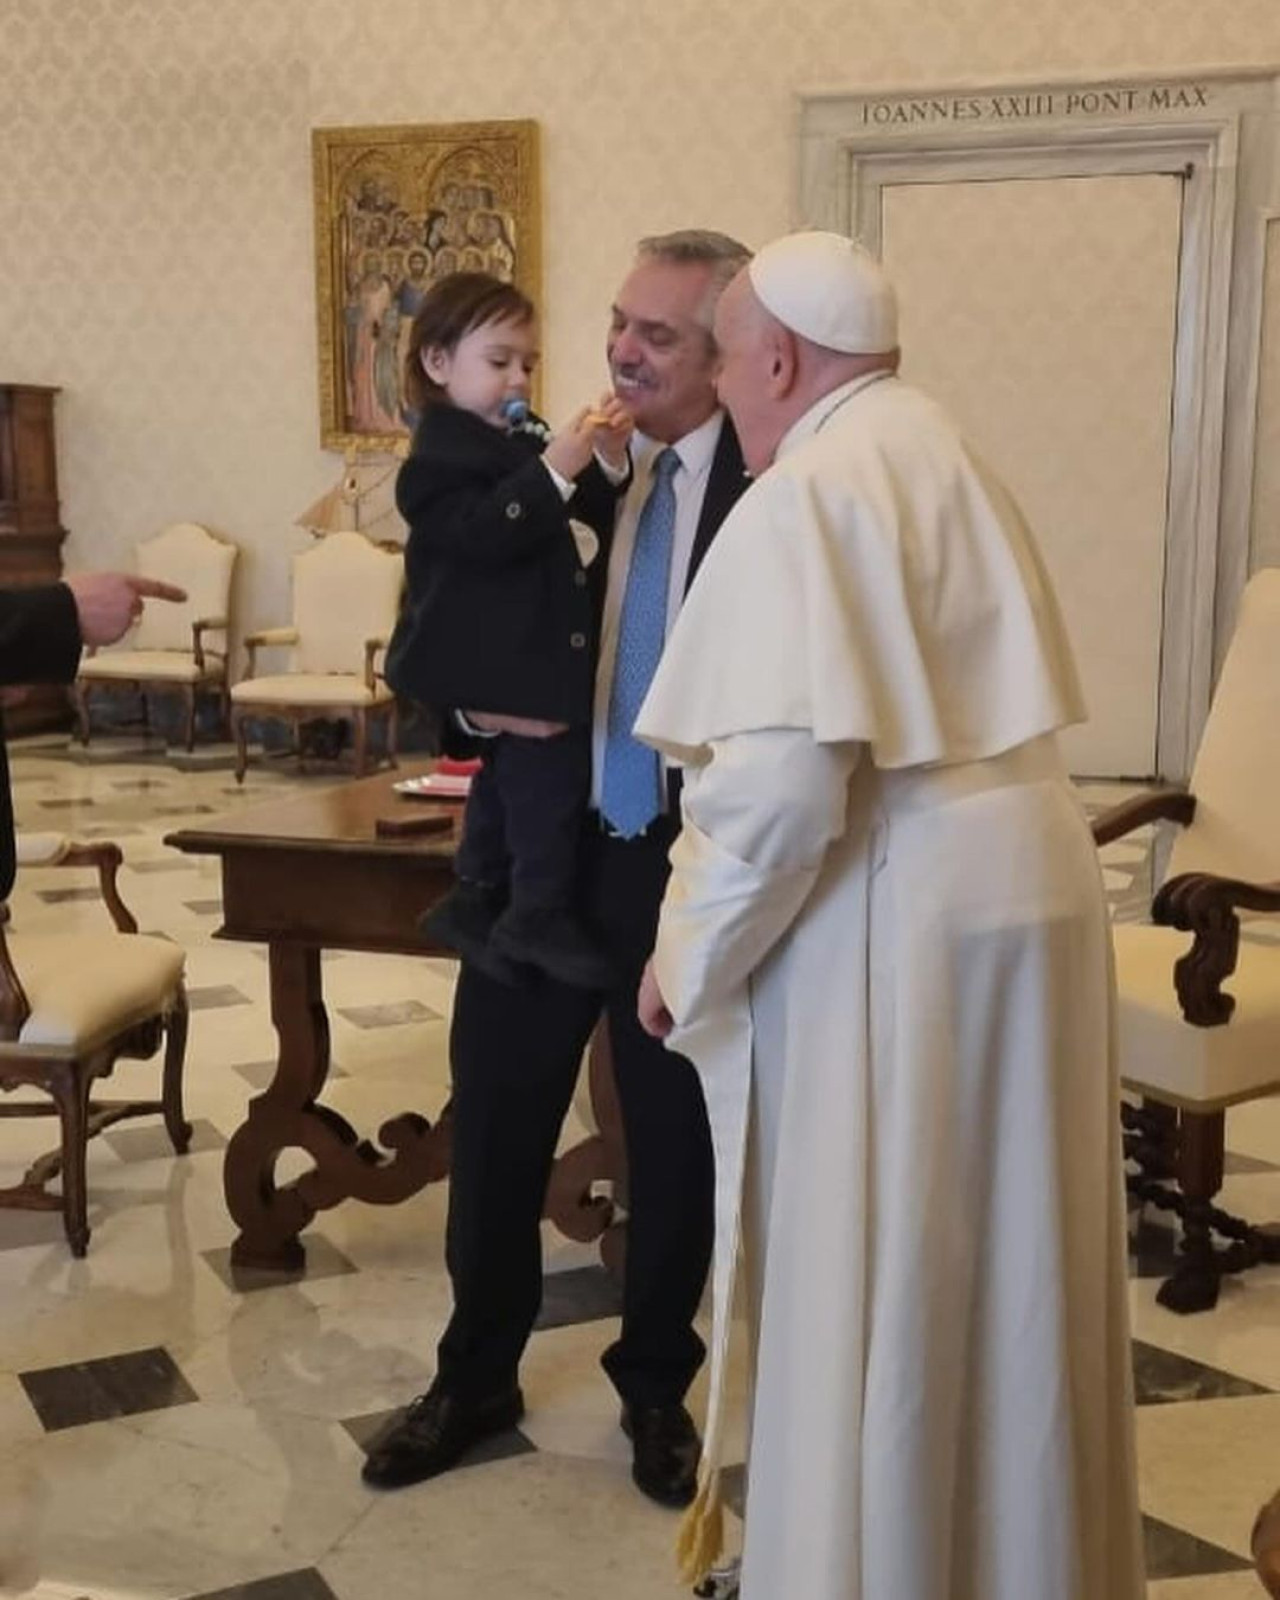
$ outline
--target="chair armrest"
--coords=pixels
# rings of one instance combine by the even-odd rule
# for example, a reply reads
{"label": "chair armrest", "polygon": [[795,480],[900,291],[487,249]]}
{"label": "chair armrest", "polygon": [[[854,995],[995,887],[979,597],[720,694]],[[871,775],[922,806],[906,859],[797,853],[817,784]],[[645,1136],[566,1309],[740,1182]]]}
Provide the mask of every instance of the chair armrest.
{"label": "chair armrest", "polygon": [[138,921],[122,900],[117,887],[117,875],[123,860],[123,853],[118,844],[105,840],[88,842],[73,840],[57,864],[68,866],[95,866],[98,872],[100,892],[118,932],[136,935],[138,931]]}
{"label": "chair armrest", "polygon": [[11,1042],[18,1039],[22,1028],[30,1014],[30,1004],[14,967],[4,934],[3,924],[8,921],[9,909],[7,903],[0,905],[0,1041]]}
{"label": "chair armrest", "polygon": [[1202,1028],[1224,1025],[1235,1008],[1235,998],[1221,991],[1221,984],[1235,969],[1238,957],[1239,933],[1238,909],[1266,912],[1280,911],[1280,884],[1254,884],[1203,873],[1184,873],[1168,881],[1157,894],[1152,906],[1153,922],[1194,933],[1192,948],[1175,963],[1174,984],[1185,1020]]}
{"label": "chair armrest", "polygon": [[112,841],[85,841],[54,833],[34,833],[22,830],[15,837],[15,856],[19,868],[35,866],[97,867],[101,894],[118,932],[137,933],[137,921],[124,903],[118,891],[117,875],[124,858],[120,847]]}
{"label": "chair armrest", "polygon": [[256,671],[256,649],[263,646],[297,644],[299,636],[296,627],[285,626],[255,631],[245,636],[244,642],[248,655],[248,659],[245,677],[252,678]]}
{"label": "chair armrest", "polygon": [[1251,1538],[1251,1548],[1258,1576],[1269,1595],[1280,1598],[1280,1492],[1261,1510],[1255,1523]]}
{"label": "chair armrest", "polygon": [[1170,820],[1187,827],[1193,819],[1196,806],[1195,796],[1183,790],[1167,788],[1125,802],[1108,810],[1093,821],[1092,828],[1095,844],[1100,847],[1113,842],[1140,827],[1155,821]]}
{"label": "chair armrest", "polygon": [[226,618],[206,618],[192,621],[192,644],[195,663],[197,670],[204,673],[206,665],[202,635],[208,631],[225,630],[228,624]]}
{"label": "chair armrest", "polygon": [[372,692],[375,687],[375,680],[378,675],[375,671],[374,664],[375,659],[379,652],[385,650],[388,642],[386,639],[376,638],[365,641],[365,661],[364,670],[365,686]]}

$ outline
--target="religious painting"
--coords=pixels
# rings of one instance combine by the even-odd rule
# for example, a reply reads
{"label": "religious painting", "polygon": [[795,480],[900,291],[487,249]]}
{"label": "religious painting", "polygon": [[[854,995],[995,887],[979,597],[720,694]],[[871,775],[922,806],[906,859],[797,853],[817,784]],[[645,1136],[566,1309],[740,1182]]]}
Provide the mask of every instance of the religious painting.
{"label": "religious painting", "polygon": [[531,121],[493,122],[371,128],[320,128],[312,134],[315,213],[321,441],[324,448],[365,451],[391,450],[411,435],[416,419],[404,395],[403,370],[413,320],[431,283],[459,269],[486,271],[520,286],[537,304],[540,266],[537,124]]}

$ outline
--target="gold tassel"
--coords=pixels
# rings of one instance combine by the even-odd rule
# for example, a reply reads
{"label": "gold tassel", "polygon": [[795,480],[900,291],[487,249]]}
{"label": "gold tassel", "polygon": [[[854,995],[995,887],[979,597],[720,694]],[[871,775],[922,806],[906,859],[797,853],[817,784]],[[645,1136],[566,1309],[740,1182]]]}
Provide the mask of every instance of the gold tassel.
{"label": "gold tassel", "polygon": [[676,1553],[682,1580],[695,1585],[705,1579],[722,1551],[724,1539],[723,1511],[719,1490],[718,1473],[708,1474],[682,1520],[677,1539]]}

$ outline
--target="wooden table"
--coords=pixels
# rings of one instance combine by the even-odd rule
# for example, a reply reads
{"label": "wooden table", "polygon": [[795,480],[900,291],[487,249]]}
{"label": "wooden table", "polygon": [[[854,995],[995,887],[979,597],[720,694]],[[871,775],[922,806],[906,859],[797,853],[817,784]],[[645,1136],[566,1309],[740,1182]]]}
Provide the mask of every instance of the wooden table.
{"label": "wooden table", "polygon": [[[428,770],[428,763],[253,807],[168,836],[164,842],[185,853],[220,857],[224,921],[216,937],[268,945],[271,1013],[279,1041],[278,1067],[270,1087],[249,1102],[246,1118],[227,1146],[223,1175],[228,1208],[240,1231],[232,1247],[233,1266],[297,1272],[306,1262],[300,1234],[318,1212],[349,1198],[384,1205],[400,1202],[448,1174],[450,1154],[448,1105],[432,1121],[414,1110],[393,1116],[378,1129],[376,1144],[360,1137],[341,1115],[320,1101],[330,1065],[329,1027],[322,992],[321,953],[324,948],[403,954],[448,955],[425,944],[416,929],[421,913],[450,889],[460,805],[402,799],[391,786],[399,777]],[[616,1194],[624,1179],[623,1143],[610,1065],[601,1030],[591,1052],[591,1094],[599,1131],[557,1159],[548,1192],[545,1214],[569,1237],[583,1241],[601,1238],[606,1261],[620,1268],[622,1239],[611,1198],[592,1192],[596,1182],[611,1179]],[[378,837],[378,819],[408,816],[452,818],[448,831],[433,836]],[[305,1149],[315,1166],[291,1182],[277,1185],[274,1170],[283,1149]]]}

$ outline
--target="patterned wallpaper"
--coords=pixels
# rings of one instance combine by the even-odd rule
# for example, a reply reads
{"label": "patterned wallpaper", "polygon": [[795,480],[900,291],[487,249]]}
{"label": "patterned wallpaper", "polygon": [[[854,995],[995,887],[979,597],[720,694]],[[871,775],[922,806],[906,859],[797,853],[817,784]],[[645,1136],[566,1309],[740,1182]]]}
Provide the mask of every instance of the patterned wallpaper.
{"label": "patterned wallpaper", "polygon": [[600,384],[606,307],[638,234],[696,222],[758,242],[788,226],[795,168],[795,98],[797,91],[1015,77],[1129,72],[1280,61],[1278,0],[996,0],[562,0],[162,0],[0,0],[0,377],[63,385],[59,421],[63,506],[72,566],[123,559],[133,540],[171,519],[201,519],[242,543],[240,628],[284,619],[289,554],[307,540],[291,519],[337,476],[337,460],[318,449],[309,132],[311,126],[531,116],[543,127],[547,406],[554,417]]}

